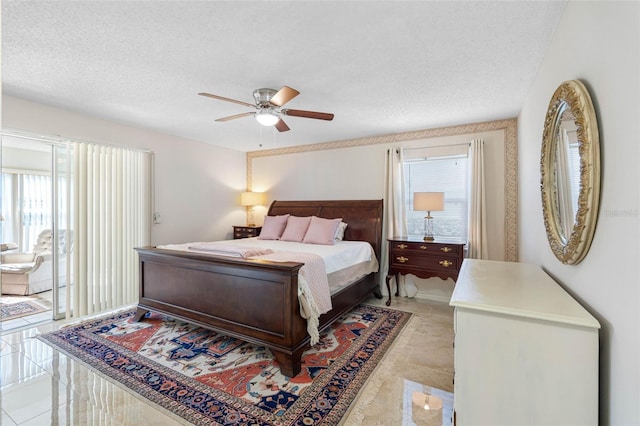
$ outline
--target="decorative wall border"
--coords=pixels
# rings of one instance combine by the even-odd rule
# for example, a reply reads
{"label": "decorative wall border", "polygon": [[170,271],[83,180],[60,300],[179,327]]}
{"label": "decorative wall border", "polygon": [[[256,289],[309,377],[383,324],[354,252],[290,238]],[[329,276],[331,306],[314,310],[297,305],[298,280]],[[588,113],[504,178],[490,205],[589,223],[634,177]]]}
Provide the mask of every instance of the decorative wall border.
{"label": "decorative wall border", "polygon": [[370,137],[335,141],[256,151],[246,152],[247,190],[251,190],[252,174],[252,160],[255,158],[325,150],[346,148],[359,146],[379,144],[391,144],[405,141],[479,133],[500,130],[505,131],[505,169],[504,173],[505,189],[505,260],[510,261],[518,261],[518,218],[517,203],[518,199],[517,186],[518,157],[517,144],[517,118],[509,119],[422,130]]}

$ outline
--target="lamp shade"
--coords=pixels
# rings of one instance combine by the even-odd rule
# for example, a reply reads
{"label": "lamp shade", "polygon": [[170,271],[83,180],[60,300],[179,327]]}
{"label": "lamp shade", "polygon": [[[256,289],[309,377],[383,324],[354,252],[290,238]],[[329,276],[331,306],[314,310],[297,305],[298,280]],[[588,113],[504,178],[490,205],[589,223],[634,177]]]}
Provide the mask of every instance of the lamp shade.
{"label": "lamp shade", "polygon": [[264,204],[264,193],[254,192],[242,192],[240,199],[240,204],[243,206],[253,206],[260,205]]}
{"label": "lamp shade", "polygon": [[414,192],[413,209],[415,211],[444,211],[444,192]]}

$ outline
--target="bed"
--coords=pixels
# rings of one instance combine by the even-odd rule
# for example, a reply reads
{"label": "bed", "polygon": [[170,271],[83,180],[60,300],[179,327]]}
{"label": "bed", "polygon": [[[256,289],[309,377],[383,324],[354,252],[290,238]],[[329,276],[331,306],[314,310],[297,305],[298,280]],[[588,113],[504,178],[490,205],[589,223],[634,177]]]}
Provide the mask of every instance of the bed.
{"label": "bed", "polygon": [[[142,321],[147,312],[154,311],[232,336],[254,344],[263,345],[271,349],[283,374],[292,378],[300,372],[302,353],[310,341],[306,320],[301,316],[298,298],[298,273],[303,264],[294,262],[277,262],[236,258],[152,247],[136,248],[139,258],[140,290],[138,306],[133,321]],[[370,242],[377,259],[381,259],[383,200],[331,200],[327,201],[273,201],[267,215],[317,216],[323,218],[341,218],[348,224],[344,236],[345,240]],[[319,317],[319,329],[323,330],[345,313],[372,295],[381,298],[377,277],[379,273],[370,273],[331,295],[332,309]]]}

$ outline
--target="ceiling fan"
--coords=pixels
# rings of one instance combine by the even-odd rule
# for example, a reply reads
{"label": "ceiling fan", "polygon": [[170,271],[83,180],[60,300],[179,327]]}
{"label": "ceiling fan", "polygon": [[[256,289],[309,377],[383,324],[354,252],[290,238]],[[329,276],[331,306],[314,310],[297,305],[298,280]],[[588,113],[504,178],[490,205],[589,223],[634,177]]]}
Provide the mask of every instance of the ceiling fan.
{"label": "ceiling fan", "polygon": [[290,129],[281,117],[286,116],[291,116],[324,120],[330,121],[334,118],[334,114],[321,112],[291,109],[285,109],[281,107],[296,97],[300,92],[287,86],[283,86],[279,91],[267,88],[256,89],[253,93],[255,104],[253,104],[208,93],[197,93],[199,95],[246,106],[257,110],[257,111],[247,112],[217,119],[214,121],[223,122],[249,116],[254,116],[261,125],[268,126],[274,126],[280,132],[289,131]]}

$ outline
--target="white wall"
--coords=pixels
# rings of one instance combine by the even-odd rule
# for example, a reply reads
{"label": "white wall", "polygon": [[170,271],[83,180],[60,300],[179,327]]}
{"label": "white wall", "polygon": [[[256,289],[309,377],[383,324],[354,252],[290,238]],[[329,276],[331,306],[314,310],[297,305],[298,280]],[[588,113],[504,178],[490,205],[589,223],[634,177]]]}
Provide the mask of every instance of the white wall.
{"label": "white wall", "polygon": [[[640,35],[640,2],[589,2],[573,1],[568,4],[548,51],[525,101],[519,120],[520,245],[519,250],[522,261],[539,264],[585,306],[601,322],[600,345],[600,425],[640,425],[640,277],[639,222],[640,216],[639,188],[640,176],[639,157]],[[539,164],[543,123],[549,100],[559,84],[570,79],[580,79],[588,87],[594,103],[599,124],[602,161],[601,201],[595,237],[588,256],[577,266],[563,265],[555,258],[548,245],[542,217]]]}
{"label": "white wall", "polygon": [[239,206],[239,193],[245,190],[246,180],[246,170],[245,153],[218,147],[212,145],[122,125],[88,116],[8,96],[2,96],[2,125],[4,129],[16,130],[46,136],[51,136],[151,150],[155,158],[155,211],[161,213],[162,223],[152,226],[152,244],[159,244],[232,238],[232,225],[246,224],[245,208]]}
{"label": "white wall", "polygon": [[[332,143],[337,147],[333,149],[320,149],[302,152],[289,152],[285,149],[275,151],[272,155],[253,158],[251,162],[251,186],[254,191],[267,192],[269,204],[272,200],[351,199],[384,199],[386,149],[401,146],[405,148],[466,144],[472,139],[481,137],[485,142],[487,205],[489,248],[490,259],[505,260],[505,130],[495,130],[447,136],[431,137],[387,143],[378,143],[379,137],[371,138],[371,144],[356,146],[341,146],[340,142]],[[444,281],[438,278],[423,280],[416,278],[417,296],[445,302],[449,301],[454,285],[452,280]],[[266,208],[256,210],[256,222],[261,225]],[[326,144],[320,144],[318,148],[326,148]]]}

